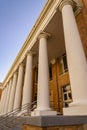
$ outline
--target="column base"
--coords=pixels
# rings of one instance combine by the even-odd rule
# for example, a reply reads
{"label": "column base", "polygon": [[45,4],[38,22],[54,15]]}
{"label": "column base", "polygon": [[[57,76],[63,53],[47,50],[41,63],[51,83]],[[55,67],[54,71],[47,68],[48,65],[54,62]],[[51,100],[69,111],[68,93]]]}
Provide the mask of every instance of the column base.
{"label": "column base", "polygon": [[55,111],[49,110],[51,111],[45,110],[33,110],[35,111],[31,112],[31,116],[48,116],[57,115],[57,112]]}
{"label": "column base", "polygon": [[64,108],[63,109],[63,115],[87,115],[87,103],[84,104],[84,101],[83,103],[81,102],[79,103],[72,103],[68,106],[70,107]]}
{"label": "column base", "polygon": [[17,115],[18,116],[30,116],[31,114],[31,109],[30,111],[28,110],[24,110],[20,111]]}

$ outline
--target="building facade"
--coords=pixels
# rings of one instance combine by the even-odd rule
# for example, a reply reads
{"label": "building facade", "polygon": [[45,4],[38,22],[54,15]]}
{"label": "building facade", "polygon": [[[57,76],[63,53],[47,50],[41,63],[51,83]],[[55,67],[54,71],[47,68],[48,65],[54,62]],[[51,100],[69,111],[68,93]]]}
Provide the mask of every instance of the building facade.
{"label": "building facade", "polygon": [[47,0],[46,4],[43,9],[40,15],[30,33],[24,44],[18,54],[3,82],[3,90],[1,98],[0,109],[0,114],[3,115],[15,109],[20,108],[21,112],[23,105],[36,101],[36,108],[31,112],[31,116],[54,115],[60,114],[67,115],[87,115],[87,35],[87,4],[86,0]]}

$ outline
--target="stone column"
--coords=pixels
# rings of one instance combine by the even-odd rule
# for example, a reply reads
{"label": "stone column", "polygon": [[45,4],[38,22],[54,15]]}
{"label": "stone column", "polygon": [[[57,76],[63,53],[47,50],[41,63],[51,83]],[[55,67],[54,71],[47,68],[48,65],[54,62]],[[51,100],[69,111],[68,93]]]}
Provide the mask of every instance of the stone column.
{"label": "stone column", "polygon": [[15,72],[13,76],[13,80],[12,85],[10,97],[8,109],[8,112],[11,112],[13,109],[14,102],[16,89],[17,79],[17,72]]}
{"label": "stone column", "polygon": [[22,91],[23,79],[23,71],[24,73],[23,69],[24,71],[23,64],[22,62],[19,66],[18,75],[17,83],[16,88],[15,98],[14,103],[14,109],[20,108],[21,102]]}
{"label": "stone column", "polygon": [[7,95],[6,100],[4,113],[5,115],[8,111],[8,107],[10,96],[11,89],[12,85],[12,79],[10,79],[9,84],[7,90],[8,88],[7,92],[8,90],[6,97]]}
{"label": "stone column", "polygon": [[5,93],[4,91],[4,99],[2,105],[3,105],[2,109],[2,113],[5,114],[5,110],[6,106],[5,108],[6,103],[8,90],[8,86],[10,84],[7,84],[7,85],[4,89]]}
{"label": "stone column", "polygon": [[4,97],[5,89],[3,89],[1,98],[0,103],[0,116],[2,112],[3,101]]}
{"label": "stone column", "polygon": [[38,85],[37,100],[37,108],[32,114],[32,116],[47,115],[56,115],[56,112],[51,110],[50,106],[50,102],[49,93],[50,95],[49,90],[49,72],[48,61],[47,46],[47,39],[48,35],[45,33],[41,33],[39,36],[39,59],[38,74]]}
{"label": "stone column", "polygon": [[87,61],[84,52],[82,44],[79,33],[75,19],[74,12],[73,13],[73,8],[75,5],[72,0],[63,0],[62,2],[61,0],[59,7],[62,13],[63,25],[64,30],[65,42],[67,58],[69,73],[71,86],[73,101],[74,102],[69,105],[69,108],[64,108],[64,114],[67,115],[87,115]]}
{"label": "stone column", "polygon": [[2,94],[0,104],[0,115],[2,115],[3,111],[3,106],[5,97],[6,89],[5,87],[2,92]]}
{"label": "stone column", "polygon": [[26,104],[31,103],[32,99],[32,88],[33,90],[32,85],[32,56],[33,56],[32,52],[28,52],[27,55],[26,60],[26,64],[25,77],[24,82],[23,93],[22,106]]}

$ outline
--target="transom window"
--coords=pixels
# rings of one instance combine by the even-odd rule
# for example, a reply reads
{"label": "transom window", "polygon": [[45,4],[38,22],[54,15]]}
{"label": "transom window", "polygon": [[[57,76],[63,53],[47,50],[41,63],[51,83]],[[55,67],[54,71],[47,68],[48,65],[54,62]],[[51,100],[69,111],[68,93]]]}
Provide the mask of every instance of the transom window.
{"label": "transom window", "polygon": [[49,70],[49,77],[51,81],[52,79],[52,65],[50,63]]}
{"label": "transom window", "polygon": [[38,68],[35,68],[35,83],[38,83]]}
{"label": "transom window", "polygon": [[62,55],[59,59],[59,74],[63,74],[68,71],[67,61],[66,56],[66,54]]}

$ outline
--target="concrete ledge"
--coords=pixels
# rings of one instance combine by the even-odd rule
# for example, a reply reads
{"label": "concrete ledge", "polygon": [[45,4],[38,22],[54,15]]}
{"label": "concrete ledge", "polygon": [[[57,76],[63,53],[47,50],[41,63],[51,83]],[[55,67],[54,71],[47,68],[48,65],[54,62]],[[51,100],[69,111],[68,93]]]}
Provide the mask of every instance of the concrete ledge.
{"label": "concrete ledge", "polygon": [[63,116],[59,115],[61,116],[42,116],[28,117],[25,118],[25,123],[23,124],[26,124],[36,126],[46,127],[51,126],[68,126],[75,125],[73,126],[78,125],[87,124],[87,116]]}

